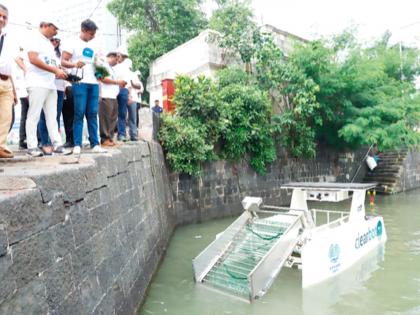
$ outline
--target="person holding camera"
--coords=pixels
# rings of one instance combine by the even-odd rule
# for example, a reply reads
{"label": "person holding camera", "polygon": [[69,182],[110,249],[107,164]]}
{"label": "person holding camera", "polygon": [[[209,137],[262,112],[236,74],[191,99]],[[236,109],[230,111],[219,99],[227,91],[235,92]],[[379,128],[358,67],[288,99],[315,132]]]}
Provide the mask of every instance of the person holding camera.
{"label": "person holding camera", "polygon": [[83,120],[85,116],[87,121],[90,145],[93,153],[103,153],[108,152],[99,145],[98,120],[99,96],[99,86],[98,81],[95,75],[95,65],[94,67],[95,58],[98,52],[96,45],[91,42],[94,38],[98,27],[92,20],[88,19],[81,22],[81,31],[78,38],[63,45],[61,62],[62,66],[72,69],[72,72],[83,74],[81,80],[72,84],[74,107],[73,137],[74,143],[73,154],[81,154],[83,127]]}

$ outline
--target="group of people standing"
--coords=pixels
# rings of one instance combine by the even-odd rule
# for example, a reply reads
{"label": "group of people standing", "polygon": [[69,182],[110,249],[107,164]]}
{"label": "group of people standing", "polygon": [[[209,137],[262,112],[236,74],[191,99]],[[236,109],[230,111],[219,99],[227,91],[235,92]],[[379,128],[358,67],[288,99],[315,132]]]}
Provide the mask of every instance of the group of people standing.
{"label": "group of people standing", "polygon": [[[13,49],[10,34],[5,34],[3,29],[7,25],[8,9],[0,3],[0,158],[10,158],[14,155],[6,146],[6,140],[13,118],[13,106],[19,97],[22,106],[19,145],[21,149],[25,149],[29,156],[37,157],[54,153],[59,154],[81,154],[84,118],[87,121],[88,138],[92,152],[99,153],[107,152],[107,148],[116,145],[114,132],[118,132],[117,141],[137,140],[138,112],[143,87],[139,77],[140,73],[131,71],[132,65],[126,51],[113,51],[108,53],[104,60],[93,40],[98,28],[93,21],[88,19],[82,22],[79,36],[62,44],[56,36],[59,29],[59,23],[52,18],[46,18],[40,21],[39,30],[28,40],[28,44],[18,53]],[[24,86],[15,85],[12,78],[12,66],[15,62],[24,77]],[[59,131],[61,114],[62,114],[67,141],[63,144]],[[97,70],[98,64],[107,70],[105,76]],[[129,131],[129,137],[125,136],[127,124]]]}

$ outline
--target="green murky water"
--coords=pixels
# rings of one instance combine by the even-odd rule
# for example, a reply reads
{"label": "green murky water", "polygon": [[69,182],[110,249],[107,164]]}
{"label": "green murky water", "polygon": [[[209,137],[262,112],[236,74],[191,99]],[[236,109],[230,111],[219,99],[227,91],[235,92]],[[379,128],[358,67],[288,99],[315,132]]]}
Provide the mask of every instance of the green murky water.
{"label": "green murky water", "polygon": [[284,268],[267,294],[261,299],[251,304],[193,283],[192,266],[191,260],[212,241],[216,234],[224,230],[235,218],[231,218],[178,228],[171,242],[166,256],[152,284],[145,303],[138,315],[156,314],[187,315],[221,315],[225,314],[240,315],[275,315],[279,314],[292,315],[327,315],[331,314],[348,315],[409,315],[420,314],[420,190],[391,196],[378,196],[376,202],[376,211],[383,215],[388,236],[384,256],[382,251],[376,251],[346,272],[327,282],[308,290],[301,290],[301,271]]}

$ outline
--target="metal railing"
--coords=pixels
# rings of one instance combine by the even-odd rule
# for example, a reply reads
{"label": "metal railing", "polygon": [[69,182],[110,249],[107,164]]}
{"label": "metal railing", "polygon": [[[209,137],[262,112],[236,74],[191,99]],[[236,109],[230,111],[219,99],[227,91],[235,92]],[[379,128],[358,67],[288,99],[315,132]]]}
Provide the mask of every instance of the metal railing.
{"label": "metal railing", "polygon": [[343,222],[347,221],[349,216],[349,212],[345,211],[330,210],[318,209],[310,209],[315,225],[318,226],[319,222],[318,223],[319,214],[323,214],[323,217],[326,218],[326,222],[322,222],[323,225],[330,225],[338,221]]}

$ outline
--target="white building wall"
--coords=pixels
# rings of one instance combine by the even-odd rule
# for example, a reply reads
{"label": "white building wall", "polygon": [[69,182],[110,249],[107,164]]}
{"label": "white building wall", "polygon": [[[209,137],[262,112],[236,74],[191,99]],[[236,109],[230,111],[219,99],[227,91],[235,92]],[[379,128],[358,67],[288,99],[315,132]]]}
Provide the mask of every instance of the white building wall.
{"label": "white building wall", "polygon": [[175,79],[176,75],[181,74],[187,74],[194,77],[200,75],[212,76],[224,63],[221,56],[221,50],[214,44],[210,41],[209,36],[215,31],[207,30],[201,33],[196,37],[172,50],[164,55],[156,59],[150,66],[150,72],[147,84],[147,89],[150,94],[150,102],[153,106],[154,101],[157,99],[162,106],[162,92],[161,81],[164,79]]}

